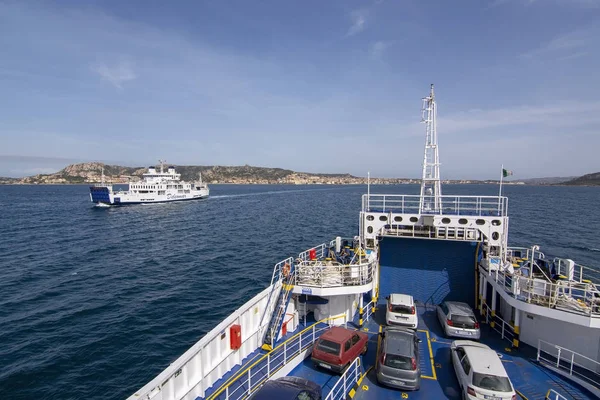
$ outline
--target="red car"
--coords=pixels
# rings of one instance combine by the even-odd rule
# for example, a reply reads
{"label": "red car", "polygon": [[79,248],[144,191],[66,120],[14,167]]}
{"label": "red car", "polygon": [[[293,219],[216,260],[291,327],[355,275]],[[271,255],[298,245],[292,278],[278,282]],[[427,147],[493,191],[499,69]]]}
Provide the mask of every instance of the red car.
{"label": "red car", "polygon": [[361,354],[364,354],[367,350],[368,335],[364,333],[339,327],[332,327],[325,332],[321,336],[315,343],[312,352],[311,359],[317,366],[340,373],[342,373],[349,364],[357,357]]}

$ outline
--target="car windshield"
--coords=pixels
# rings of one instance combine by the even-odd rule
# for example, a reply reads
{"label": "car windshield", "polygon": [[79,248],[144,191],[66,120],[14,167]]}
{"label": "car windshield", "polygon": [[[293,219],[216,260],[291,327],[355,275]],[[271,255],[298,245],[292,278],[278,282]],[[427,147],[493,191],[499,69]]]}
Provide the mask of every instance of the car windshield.
{"label": "car windshield", "polygon": [[411,314],[412,312],[412,310],[410,306],[400,305],[392,305],[392,312],[406,314]]}
{"label": "car windshield", "polygon": [[341,346],[339,343],[337,343],[324,339],[323,339],[319,341],[317,345],[317,349],[324,352],[335,355],[339,355]]}
{"label": "car windshield", "polygon": [[474,329],[475,327],[476,321],[474,316],[469,316],[452,314],[451,321],[452,321],[454,326],[459,327],[470,329]]}
{"label": "car windshield", "polygon": [[384,365],[395,369],[408,370],[412,370],[412,362],[410,357],[400,356],[401,355],[386,354],[385,358]]}
{"label": "car windshield", "polygon": [[473,385],[478,387],[484,389],[503,392],[508,392],[512,391],[511,385],[508,377],[504,377],[484,374],[473,372]]}

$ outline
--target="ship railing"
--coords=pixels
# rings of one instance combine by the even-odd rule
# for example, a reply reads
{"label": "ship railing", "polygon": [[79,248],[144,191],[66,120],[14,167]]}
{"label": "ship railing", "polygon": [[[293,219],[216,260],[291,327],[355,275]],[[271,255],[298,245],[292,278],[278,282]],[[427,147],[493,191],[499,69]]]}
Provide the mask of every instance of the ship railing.
{"label": "ship railing", "polygon": [[311,260],[310,259],[310,254],[311,250],[314,250],[317,258],[325,258],[328,251],[331,245],[331,243],[322,243],[322,244],[302,252],[299,255],[299,259],[303,261]]}
{"label": "ship railing", "polygon": [[368,322],[375,311],[375,304],[372,300],[365,305],[363,307],[363,311],[364,320]]}
{"label": "ship railing", "polygon": [[325,398],[325,400],[346,400],[349,391],[360,378],[361,372],[360,368],[361,364],[360,357],[357,357],[348,367],[332,388],[328,394]]}
{"label": "ship railing", "polygon": [[362,212],[389,212],[407,214],[433,214],[454,215],[477,216],[506,216],[508,208],[508,198],[496,196],[439,196],[440,200],[440,206],[426,211],[420,211],[422,202],[421,196],[417,195],[394,195],[366,194],[362,196]]}
{"label": "ship railing", "polygon": [[587,384],[600,389],[600,362],[599,362],[577,352],[540,339],[538,339],[537,356],[537,362],[542,361],[559,370],[566,372],[571,376],[580,380]]}
{"label": "ship railing", "polygon": [[294,284],[300,286],[327,288],[332,287],[355,286],[368,284],[372,282],[374,269],[374,261],[367,262],[365,256],[365,262],[358,264],[343,264],[333,261],[302,261],[295,266],[294,279]]}
{"label": "ship railing", "polygon": [[507,339],[512,345],[513,340],[516,336],[514,332],[514,327],[508,322],[504,320],[498,315],[485,303],[483,303],[483,308],[485,316],[485,321],[487,325],[488,325],[498,333],[500,334],[502,339]]}
{"label": "ship railing", "polygon": [[437,227],[430,226],[408,225],[393,224],[383,226],[378,233],[381,236],[413,237],[443,239],[450,240],[448,239],[473,241],[481,239],[481,233],[478,228],[460,227],[449,227],[445,226]]}
{"label": "ship railing", "polygon": [[[573,280],[582,283],[592,283],[596,285],[600,284],[600,270],[598,270],[575,263],[572,270]],[[569,261],[565,259],[559,258],[555,258],[554,261],[558,275],[569,276]]]}
{"label": "ship railing", "polygon": [[488,274],[506,291],[511,294],[518,300],[528,303],[568,312],[586,315],[592,317],[600,317],[600,291],[598,287],[592,283],[563,280],[552,282],[545,279],[528,277],[516,274],[512,274],[497,270],[488,270]]}
{"label": "ship railing", "polygon": [[567,398],[553,389],[549,389],[546,395],[544,400],[568,400]]}
{"label": "ship railing", "polygon": [[507,248],[507,253],[508,259],[512,262],[517,262],[521,260],[531,260],[533,254],[533,258],[539,258],[544,259],[545,257],[544,253],[541,252],[535,248],[516,247],[512,246]]}
{"label": "ship railing", "polygon": [[224,399],[231,399],[235,400],[247,398],[260,388],[266,381],[293,360],[309,349],[320,336],[332,325],[334,320],[342,318],[346,322],[346,314],[340,316],[324,319],[317,322],[285,340],[268,353],[264,355],[247,367],[242,369],[220,387],[212,394],[207,397],[207,400]]}

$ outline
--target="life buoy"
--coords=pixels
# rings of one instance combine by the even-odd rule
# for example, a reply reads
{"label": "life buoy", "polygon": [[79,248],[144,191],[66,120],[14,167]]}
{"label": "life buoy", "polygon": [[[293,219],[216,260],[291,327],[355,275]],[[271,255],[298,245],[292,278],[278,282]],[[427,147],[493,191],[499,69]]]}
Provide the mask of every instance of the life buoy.
{"label": "life buoy", "polygon": [[287,263],[285,263],[283,267],[283,275],[286,277],[288,277],[290,273],[291,269],[290,265]]}

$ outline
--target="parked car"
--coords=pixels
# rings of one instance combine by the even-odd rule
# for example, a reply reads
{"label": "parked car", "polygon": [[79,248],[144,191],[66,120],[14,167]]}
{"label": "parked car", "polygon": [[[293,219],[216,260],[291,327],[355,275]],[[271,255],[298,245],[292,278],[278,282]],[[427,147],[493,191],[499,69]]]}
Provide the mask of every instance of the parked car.
{"label": "parked car", "polygon": [[517,396],[513,386],[497,353],[485,345],[478,342],[466,340],[455,340],[451,346],[451,355],[452,361],[458,381],[462,391],[462,395],[463,399],[473,399],[516,400]]}
{"label": "parked car", "polygon": [[386,320],[388,325],[398,325],[405,326],[416,329],[418,324],[418,319],[416,311],[416,307],[412,296],[404,294],[392,294],[386,298],[387,302]]}
{"label": "parked car", "polygon": [[273,380],[269,380],[250,398],[253,400],[269,400],[273,399],[290,400],[321,400],[322,396],[322,390],[320,385],[304,378],[292,376],[286,376]]}
{"label": "parked car", "polygon": [[342,373],[351,362],[361,354],[364,354],[367,350],[368,335],[362,332],[346,329],[342,327],[332,327],[322,334],[320,338],[316,341],[313,347],[311,358],[315,365],[335,372]]}
{"label": "parked car", "polygon": [[384,385],[405,390],[416,390],[420,389],[421,377],[419,347],[420,340],[414,330],[406,328],[396,327],[387,327],[384,331],[375,369],[378,382]]}
{"label": "parked car", "polygon": [[474,313],[470,306],[466,303],[449,301],[446,301],[437,306],[437,315],[441,325],[444,330],[446,336],[451,337],[467,338],[474,340],[480,340],[480,328]]}

